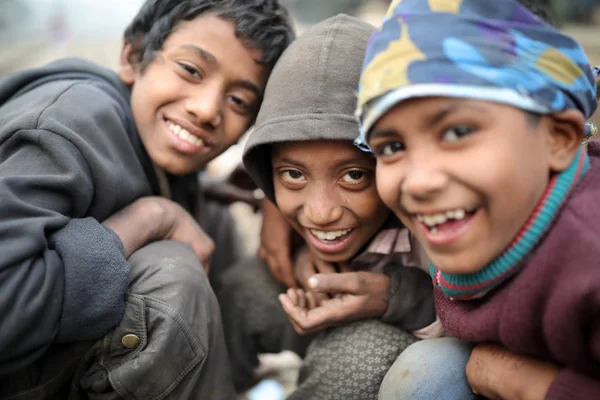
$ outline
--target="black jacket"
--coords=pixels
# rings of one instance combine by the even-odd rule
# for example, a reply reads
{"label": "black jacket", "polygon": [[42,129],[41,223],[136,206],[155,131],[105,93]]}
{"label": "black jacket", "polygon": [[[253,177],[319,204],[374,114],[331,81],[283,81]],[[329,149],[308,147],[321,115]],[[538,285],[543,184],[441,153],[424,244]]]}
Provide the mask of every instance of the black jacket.
{"label": "black jacket", "polygon": [[120,322],[124,308],[124,295],[128,285],[129,266],[123,255],[123,245],[115,233],[99,223],[137,198],[157,193],[155,179],[150,161],[138,137],[129,104],[129,91],[114,72],[83,60],[70,59],[57,61],[43,68],[20,72],[0,79],[0,375],[22,368],[40,357],[52,343],[97,339]]}

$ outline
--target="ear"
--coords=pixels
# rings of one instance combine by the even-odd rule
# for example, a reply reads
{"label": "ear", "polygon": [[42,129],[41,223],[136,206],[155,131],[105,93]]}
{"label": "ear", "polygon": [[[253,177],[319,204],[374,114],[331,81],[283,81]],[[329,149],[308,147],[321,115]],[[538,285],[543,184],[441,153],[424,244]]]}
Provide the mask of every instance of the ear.
{"label": "ear", "polygon": [[569,167],[582,143],[585,130],[585,118],[580,111],[573,109],[550,115],[551,121],[548,139],[549,164],[550,168],[553,172],[560,172]]}
{"label": "ear", "polygon": [[124,41],[120,56],[120,67],[118,73],[121,80],[126,84],[130,86],[134,83],[136,78],[139,66],[135,61],[134,52],[132,45],[126,41]]}

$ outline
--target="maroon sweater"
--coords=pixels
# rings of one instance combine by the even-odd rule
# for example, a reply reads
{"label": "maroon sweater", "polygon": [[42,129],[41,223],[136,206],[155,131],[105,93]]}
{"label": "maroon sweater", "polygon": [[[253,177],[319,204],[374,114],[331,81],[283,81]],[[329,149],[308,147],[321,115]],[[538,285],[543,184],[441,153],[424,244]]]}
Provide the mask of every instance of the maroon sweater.
{"label": "maroon sweater", "polygon": [[503,345],[512,352],[533,356],[560,364],[563,368],[550,387],[546,399],[600,399],[600,143],[591,142],[588,151],[591,163],[590,170],[578,186],[556,220],[551,230],[528,260],[526,265],[518,274],[482,299],[467,301],[451,301],[436,287],[435,296],[437,313],[448,335],[471,342],[495,342]]}

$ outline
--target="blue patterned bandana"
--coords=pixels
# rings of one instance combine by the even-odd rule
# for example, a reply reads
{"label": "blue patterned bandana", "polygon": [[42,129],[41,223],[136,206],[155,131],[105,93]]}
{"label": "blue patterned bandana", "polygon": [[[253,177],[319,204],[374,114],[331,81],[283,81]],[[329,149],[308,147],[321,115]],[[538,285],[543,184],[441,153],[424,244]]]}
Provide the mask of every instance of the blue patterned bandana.
{"label": "blue patterned bandana", "polygon": [[579,44],[540,19],[523,6],[512,0],[393,0],[381,29],[372,36],[364,62],[360,83],[358,105],[356,113],[362,127],[360,136],[356,142],[359,147],[366,147],[366,135],[378,119],[396,104],[409,98],[436,96],[468,98],[484,100],[511,105],[524,110],[545,114],[578,108],[588,119],[597,108],[595,76],[585,54]]}

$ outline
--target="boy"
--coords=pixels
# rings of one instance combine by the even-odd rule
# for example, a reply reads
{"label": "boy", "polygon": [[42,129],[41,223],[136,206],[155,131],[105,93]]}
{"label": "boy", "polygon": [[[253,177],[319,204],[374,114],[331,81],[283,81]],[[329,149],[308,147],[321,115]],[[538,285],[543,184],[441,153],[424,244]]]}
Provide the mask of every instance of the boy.
{"label": "boy", "polygon": [[[268,74],[293,36],[286,14],[276,1],[147,0],[126,31],[119,75],[83,60],[61,60],[39,69],[17,73],[0,81],[0,300],[2,331],[0,338],[0,398],[64,398],[68,397],[214,399],[233,397],[217,304],[201,266],[208,268],[214,244],[196,223],[197,172],[237,140],[255,119]],[[75,373],[71,393],[67,389]]]}
{"label": "boy", "polygon": [[[277,299],[284,288],[277,284],[265,264],[257,260],[248,260],[231,269],[223,280],[226,289],[217,295],[222,300],[224,328],[238,387],[243,388],[256,377],[253,373],[258,365],[257,354],[291,349],[301,354],[307,353],[300,374],[298,388],[290,399],[376,399],[382,377],[397,355],[415,339],[407,330],[425,334],[436,328],[432,300],[432,287],[428,275],[419,266],[418,255],[413,254],[406,230],[401,228],[377,195],[374,179],[375,158],[355,147],[352,142],[359,129],[352,115],[355,102],[354,90],[360,73],[361,58],[373,27],[353,17],[339,15],[314,26],[288,48],[273,71],[266,89],[264,102],[244,152],[244,164],[256,183],[306,241],[308,250],[297,252],[297,275],[300,285],[309,292],[291,290],[280,298],[297,333],[318,335],[304,338],[295,333]],[[316,268],[322,272],[335,272],[333,264],[344,265],[338,280],[359,284],[352,290],[342,290],[344,298],[318,304],[308,281],[317,274],[309,255],[316,257]],[[310,309],[307,323],[296,315],[305,302]],[[331,313],[333,307],[338,318],[313,319]]]}
{"label": "boy", "polygon": [[358,111],[365,139],[377,156],[378,190],[383,199],[419,240],[432,262],[430,269],[436,288],[436,310],[448,334],[467,341],[496,343],[476,346],[465,372],[473,390],[489,398],[596,399],[600,393],[600,331],[596,320],[600,304],[597,233],[593,223],[598,216],[596,204],[600,191],[597,182],[599,150],[596,143],[590,142],[588,155],[580,145],[585,133],[585,118],[592,115],[597,105],[593,72],[577,42],[561,34],[514,1],[492,2],[465,0],[419,2],[410,0],[393,2],[381,31],[375,34],[367,53],[361,78]]}

